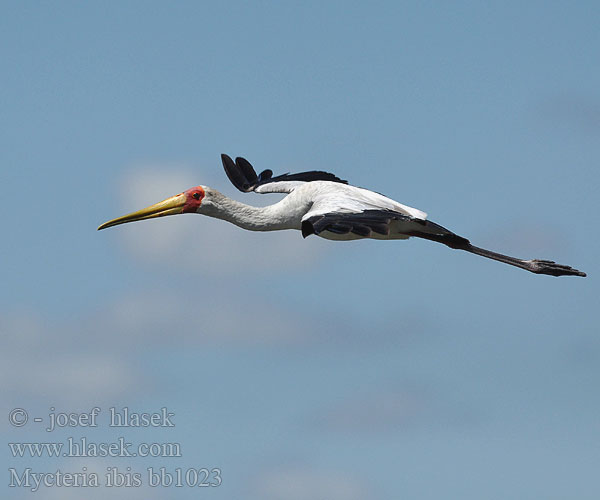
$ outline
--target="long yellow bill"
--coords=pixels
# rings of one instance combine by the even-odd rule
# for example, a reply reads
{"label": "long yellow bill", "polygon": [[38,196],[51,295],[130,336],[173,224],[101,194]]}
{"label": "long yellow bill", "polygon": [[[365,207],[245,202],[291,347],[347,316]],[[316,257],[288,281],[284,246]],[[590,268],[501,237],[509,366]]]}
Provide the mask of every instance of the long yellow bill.
{"label": "long yellow bill", "polygon": [[98,230],[121,224],[165,216],[179,214],[183,213],[183,209],[186,202],[186,195],[183,193],[174,196],[148,207],[112,220],[106,222],[98,227]]}

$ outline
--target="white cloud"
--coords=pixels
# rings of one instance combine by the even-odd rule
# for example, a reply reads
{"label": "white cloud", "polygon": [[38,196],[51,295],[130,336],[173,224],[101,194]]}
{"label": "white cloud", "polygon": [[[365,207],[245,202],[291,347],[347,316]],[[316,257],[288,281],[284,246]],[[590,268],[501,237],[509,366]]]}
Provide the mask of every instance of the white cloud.
{"label": "white cloud", "polygon": [[[97,338],[102,338],[104,343],[125,345],[142,341],[149,345],[173,345],[174,341],[192,344],[209,342],[224,344],[231,342],[253,344],[284,344],[304,342],[311,338],[307,328],[307,320],[293,311],[283,309],[280,305],[269,304],[233,290],[200,290],[192,293],[183,289],[162,289],[159,293],[143,291],[122,296],[106,307],[92,323]],[[253,313],[261,310],[260,318]]]}
{"label": "white cloud", "polygon": [[371,432],[389,431],[391,429],[398,429],[417,424],[425,418],[430,418],[431,403],[425,394],[414,389],[398,388],[389,390],[377,390],[368,394],[358,394],[348,400],[340,402],[325,410],[315,419],[315,423],[323,428],[354,432],[358,431]]}
{"label": "white cloud", "polygon": [[[3,347],[0,351],[0,388],[5,396],[4,406],[21,405],[28,401],[42,400],[52,404],[84,406],[89,403],[100,404],[139,390],[148,391],[151,383],[131,361],[132,356],[137,356],[140,348],[158,350],[211,344],[298,345],[312,341],[311,333],[319,330],[315,327],[310,329],[310,321],[295,313],[231,290],[212,293],[187,293],[183,290],[163,289],[160,294],[143,291],[119,297],[93,313],[76,317],[61,323],[47,321],[30,311],[7,314],[0,318],[1,343]],[[254,311],[262,311],[260,321],[254,316]]]}
{"label": "white cloud", "polygon": [[460,427],[478,425],[482,422],[482,413],[469,406],[465,406],[453,388],[443,391],[408,382],[392,384],[388,387],[377,387],[367,393],[358,393],[324,408],[310,419],[309,426],[328,432],[345,432],[353,434],[362,433],[368,434],[383,433],[433,426],[437,428],[449,426]]}
{"label": "white cloud", "polygon": [[479,244],[490,247],[493,251],[515,253],[525,258],[552,258],[553,254],[565,251],[565,243],[568,239],[559,228],[551,228],[543,223],[518,219],[503,225],[496,226],[491,230],[487,229],[482,231]]}
{"label": "white cloud", "polygon": [[256,489],[256,497],[265,500],[365,500],[369,498],[364,486],[357,481],[356,476],[338,472],[317,470],[306,467],[295,467],[271,471],[258,479]]}
{"label": "white cloud", "polygon": [[44,324],[32,314],[23,313],[3,317],[0,326],[3,348],[0,352],[0,387],[5,397],[5,404],[11,405],[10,401],[21,404],[25,401],[43,399],[52,403],[75,404],[83,404],[87,402],[107,401],[126,393],[137,383],[138,379],[124,358],[114,354],[109,350],[91,350],[80,341],[71,329]]}
{"label": "white cloud", "polygon": [[538,112],[541,117],[551,122],[567,125],[571,127],[577,128],[582,131],[596,133],[600,130],[600,102],[591,96],[563,93],[554,96],[538,104]]}
{"label": "white cloud", "polygon": [[[245,231],[229,223],[194,214],[142,222],[114,228],[128,253],[134,258],[151,264],[189,271],[222,274],[242,272],[249,273],[267,273],[287,268],[298,270],[314,262],[321,254],[326,244],[316,238],[303,239],[299,231],[283,231],[264,233]],[[198,184],[209,185],[248,204],[264,205],[277,202],[278,196],[233,193],[228,186],[229,182],[224,173],[218,180],[212,181],[215,176],[193,175],[186,168],[164,166],[160,168],[150,166],[131,170],[124,178],[121,185],[122,213],[134,211],[181,192]]]}

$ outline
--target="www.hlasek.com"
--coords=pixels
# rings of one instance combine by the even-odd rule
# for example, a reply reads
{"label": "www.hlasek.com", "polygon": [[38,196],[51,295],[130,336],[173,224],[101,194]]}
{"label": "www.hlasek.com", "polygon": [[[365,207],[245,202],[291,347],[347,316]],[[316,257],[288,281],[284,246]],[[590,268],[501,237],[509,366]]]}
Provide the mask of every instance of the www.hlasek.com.
{"label": "www.hlasek.com", "polygon": [[120,437],[114,442],[93,442],[84,437],[78,438],[68,437],[65,442],[22,442],[8,443],[12,458],[32,458],[53,457],[76,458],[89,457],[93,458],[116,457],[182,457],[181,444],[176,442],[168,443],[140,443],[136,445],[126,441],[124,437]]}
{"label": "www.hlasek.com", "polygon": [[[41,488],[56,487],[139,487],[145,485],[152,487],[219,487],[222,482],[220,468],[185,468],[147,467],[143,473],[126,466],[124,470],[110,465],[101,472],[91,471],[84,465],[77,472],[58,469],[40,472],[31,467],[9,467],[9,487],[29,489],[34,492]],[[70,437],[60,441],[46,442],[8,442],[9,451],[12,459],[109,458],[127,458],[144,457],[179,458],[183,456],[181,444],[176,442],[142,442],[135,444],[121,436],[110,442],[99,442],[83,437]],[[105,423],[110,428],[137,428],[142,427],[173,428],[175,414],[162,407],[159,412],[135,412],[126,407],[118,409],[113,407],[108,409],[105,420],[102,410],[96,406],[88,412],[78,413],[57,412],[52,406],[46,418],[35,416],[31,420],[28,412],[20,407],[9,412],[9,422],[16,428],[38,423],[49,433],[58,429],[98,427]]]}

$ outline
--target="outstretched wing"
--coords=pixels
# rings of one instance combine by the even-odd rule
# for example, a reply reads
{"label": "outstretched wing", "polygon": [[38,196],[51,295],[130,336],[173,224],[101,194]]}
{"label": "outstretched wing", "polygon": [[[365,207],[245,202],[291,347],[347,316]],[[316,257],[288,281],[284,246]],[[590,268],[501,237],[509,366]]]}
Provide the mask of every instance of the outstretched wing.
{"label": "outstretched wing", "polygon": [[235,163],[227,154],[222,154],[221,157],[225,171],[229,179],[236,188],[242,192],[273,193],[290,193],[295,187],[306,182],[321,180],[347,184],[347,181],[339,178],[333,174],[321,171],[311,171],[293,174],[283,174],[272,178],[273,172],[269,169],[262,171],[258,176],[250,163],[245,159],[240,157],[236,158]]}
{"label": "outstretched wing", "polygon": [[407,215],[391,210],[365,210],[361,212],[353,213],[336,212],[313,215],[309,212],[302,220],[302,235],[306,237],[312,234],[318,235],[325,231],[339,235],[348,235],[353,234],[359,237],[369,238],[378,235],[386,237],[392,234],[403,237],[413,236],[440,242],[452,248],[461,248],[469,244],[468,240],[455,234],[443,227],[433,222]]}
{"label": "outstretched wing", "polygon": [[302,235],[306,237],[312,234],[318,235],[324,231],[328,231],[340,235],[352,233],[364,237],[369,237],[374,233],[386,236],[390,234],[390,224],[396,217],[409,220],[411,218],[385,210],[366,210],[359,213],[340,213],[336,212],[314,215],[307,214],[302,221]]}

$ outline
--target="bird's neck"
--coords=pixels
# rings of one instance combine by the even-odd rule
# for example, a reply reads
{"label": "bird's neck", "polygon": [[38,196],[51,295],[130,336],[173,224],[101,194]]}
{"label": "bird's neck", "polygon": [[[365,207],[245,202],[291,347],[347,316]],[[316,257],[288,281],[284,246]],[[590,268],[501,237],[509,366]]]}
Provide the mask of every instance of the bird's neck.
{"label": "bird's neck", "polygon": [[263,207],[258,207],[250,206],[227,197],[219,193],[220,196],[215,197],[213,206],[204,212],[206,215],[228,221],[246,230],[261,231],[268,231],[286,229],[299,229],[301,222],[301,218],[303,214],[294,212],[289,210],[285,199],[276,204]]}

